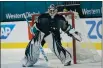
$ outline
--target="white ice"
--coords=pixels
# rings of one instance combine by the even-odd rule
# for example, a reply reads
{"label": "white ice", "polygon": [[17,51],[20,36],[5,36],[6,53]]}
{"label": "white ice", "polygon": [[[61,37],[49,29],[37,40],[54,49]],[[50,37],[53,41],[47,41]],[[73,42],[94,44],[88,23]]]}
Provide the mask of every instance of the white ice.
{"label": "white ice", "polygon": [[[24,56],[25,50],[26,49],[1,49],[1,68],[23,68],[21,64],[21,61]],[[50,58],[50,54],[49,57],[49,62],[48,63],[44,60],[42,55],[40,55],[40,59],[39,59],[38,63],[37,63],[32,67],[25,67],[28,68],[103,68],[101,66],[101,62],[96,63],[92,63],[80,64],[73,64],[70,66],[63,66],[63,64],[61,64],[61,63],[58,59],[54,59],[53,56],[51,60]],[[101,55],[101,51],[98,51],[100,55]],[[44,50],[47,52],[48,52],[49,55],[49,51],[47,51],[46,50],[46,49]]]}

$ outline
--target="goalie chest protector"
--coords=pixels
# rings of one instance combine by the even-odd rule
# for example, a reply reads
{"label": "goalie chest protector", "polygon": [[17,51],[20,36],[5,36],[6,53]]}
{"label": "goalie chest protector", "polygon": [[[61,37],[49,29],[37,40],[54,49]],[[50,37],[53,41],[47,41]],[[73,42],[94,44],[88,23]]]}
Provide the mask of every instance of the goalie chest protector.
{"label": "goalie chest protector", "polygon": [[38,29],[43,32],[47,34],[48,34],[52,31],[53,32],[57,30],[59,30],[60,26],[59,28],[60,22],[60,20],[66,21],[64,17],[61,15],[57,14],[53,17],[55,18],[51,18],[51,17],[48,13],[46,14],[41,14],[38,18],[38,23],[36,24]]}

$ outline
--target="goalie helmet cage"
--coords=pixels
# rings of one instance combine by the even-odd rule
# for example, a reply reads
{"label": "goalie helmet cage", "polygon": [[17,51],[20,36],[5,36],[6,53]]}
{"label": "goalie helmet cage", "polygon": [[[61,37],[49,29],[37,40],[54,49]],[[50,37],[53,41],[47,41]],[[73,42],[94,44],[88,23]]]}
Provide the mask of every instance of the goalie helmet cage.
{"label": "goalie helmet cage", "polygon": [[[76,40],[75,39],[72,39],[72,44],[73,46],[72,47],[73,47],[73,62],[75,64],[79,63],[77,62],[77,54],[76,53],[78,52],[76,50],[77,50],[77,45],[81,45],[76,43]],[[58,14],[65,15],[67,16],[67,15],[71,15],[71,22],[72,22],[72,27],[75,29],[75,27],[76,25],[75,25],[75,18],[74,17],[75,16],[73,12],[59,12]],[[32,15],[32,23],[30,24],[33,25],[36,18],[41,14],[34,14]],[[92,50],[94,53],[97,52],[95,49]],[[100,57],[98,57],[98,60],[97,61],[100,61],[101,60]],[[84,52],[87,52],[88,51],[88,49],[86,51],[84,50]],[[78,47],[80,47],[79,49],[81,49],[81,47],[79,46]],[[96,53],[96,56],[97,56],[97,53]],[[89,57],[92,57],[92,56],[89,56]],[[89,51],[91,51],[90,49]],[[80,59],[81,57],[79,58]],[[88,44],[87,45],[88,45]],[[80,51],[79,51],[80,52]],[[94,51],[95,51],[95,52]],[[81,54],[81,53],[80,53]],[[92,53],[91,53],[92,54]],[[90,54],[89,55],[90,55]],[[98,55],[99,56],[99,55]],[[96,58],[95,59],[96,59]]]}

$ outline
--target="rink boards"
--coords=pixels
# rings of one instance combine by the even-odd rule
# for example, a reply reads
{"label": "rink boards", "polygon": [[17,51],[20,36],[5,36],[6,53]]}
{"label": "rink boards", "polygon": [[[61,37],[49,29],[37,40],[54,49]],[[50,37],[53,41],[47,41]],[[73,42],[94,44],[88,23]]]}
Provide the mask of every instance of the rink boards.
{"label": "rink boards", "polygon": [[[30,39],[30,35],[31,36],[29,31],[27,30],[29,29],[27,24],[26,21],[19,21],[17,22],[2,22],[1,25],[1,37],[0,35],[1,41],[1,48],[25,48],[27,45]],[[101,50],[101,38],[102,40],[101,29],[102,22],[101,18],[89,18],[87,19],[80,19],[75,21],[75,23],[79,26],[76,26],[81,28],[81,30],[83,30],[79,32],[81,32],[85,34],[87,33],[83,32],[82,31],[86,31],[83,29],[82,28],[85,28],[86,29],[89,39],[93,44],[96,48],[97,50]],[[72,45],[71,40],[72,42],[72,39],[63,34],[61,35],[63,36],[62,43],[64,47],[70,46]],[[47,48],[48,46],[48,44],[45,44],[44,48]],[[81,24],[82,22],[83,24]],[[84,27],[83,26],[84,24]]]}
{"label": "rink boards", "polygon": [[[22,43],[1,43],[1,48],[6,49],[11,48],[9,49],[14,48],[26,48],[26,47],[28,43],[26,42]],[[102,46],[101,48],[101,43],[93,43],[93,44],[96,48],[97,50],[101,50]],[[72,43],[62,42],[64,43],[62,43],[64,47],[71,47]],[[48,46],[49,45],[45,44],[44,48],[48,48]]]}

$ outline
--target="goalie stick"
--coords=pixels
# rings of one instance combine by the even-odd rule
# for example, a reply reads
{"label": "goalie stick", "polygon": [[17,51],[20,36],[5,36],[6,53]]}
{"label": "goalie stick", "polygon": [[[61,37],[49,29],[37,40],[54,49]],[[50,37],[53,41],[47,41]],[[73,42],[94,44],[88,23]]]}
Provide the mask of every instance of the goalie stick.
{"label": "goalie stick", "polygon": [[[40,44],[40,50],[43,56],[48,63],[48,59],[44,51],[44,50]],[[28,20],[25,14],[24,13],[24,17],[27,22],[27,24],[28,24],[31,29],[32,27],[30,25]],[[34,35],[33,30],[34,29],[30,30],[33,35]],[[34,22],[34,24],[35,24],[35,23]]]}

